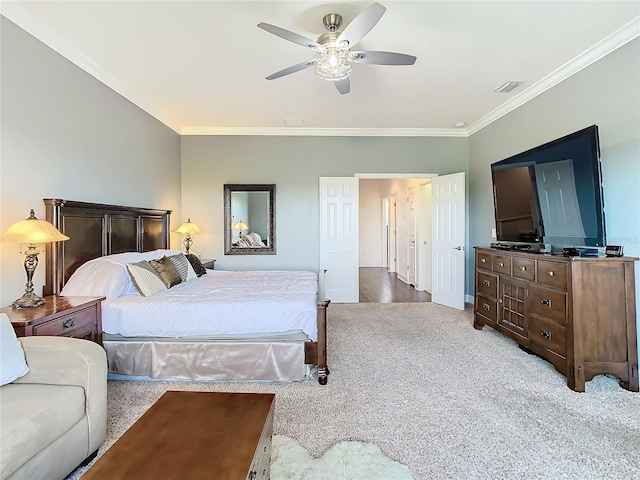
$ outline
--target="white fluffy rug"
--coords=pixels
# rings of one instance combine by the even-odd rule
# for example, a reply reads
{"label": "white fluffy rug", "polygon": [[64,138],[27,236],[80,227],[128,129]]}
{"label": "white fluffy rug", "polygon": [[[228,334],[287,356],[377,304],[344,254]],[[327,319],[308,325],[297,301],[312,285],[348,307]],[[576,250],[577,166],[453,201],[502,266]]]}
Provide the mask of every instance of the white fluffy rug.
{"label": "white fluffy rug", "polygon": [[315,458],[294,439],[280,435],[274,435],[272,446],[271,480],[333,480],[337,479],[396,480],[413,479],[411,472],[407,466],[392,460],[384,455],[378,446],[373,444],[354,441],[343,441],[334,445],[319,458]]}

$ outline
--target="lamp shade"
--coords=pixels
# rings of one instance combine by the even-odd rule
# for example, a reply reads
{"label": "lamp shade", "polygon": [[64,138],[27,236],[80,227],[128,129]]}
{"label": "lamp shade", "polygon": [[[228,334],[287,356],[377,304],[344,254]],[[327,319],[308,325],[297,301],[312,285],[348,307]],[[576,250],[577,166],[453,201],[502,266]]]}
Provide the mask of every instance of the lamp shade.
{"label": "lamp shade", "polygon": [[190,217],[187,222],[183,223],[176,231],[175,229],[175,233],[192,234],[201,233],[201,231],[196,224],[191,222]]}
{"label": "lamp shade", "polygon": [[10,226],[1,238],[1,242],[14,243],[20,243],[31,244],[46,243],[62,241],[66,241],[70,238],[58,231],[54,225],[47,221],[37,219],[32,208],[29,218],[17,222]]}
{"label": "lamp shade", "polygon": [[233,229],[242,230],[244,230],[249,229],[248,225],[247,225],[241,221],[232,226]]}

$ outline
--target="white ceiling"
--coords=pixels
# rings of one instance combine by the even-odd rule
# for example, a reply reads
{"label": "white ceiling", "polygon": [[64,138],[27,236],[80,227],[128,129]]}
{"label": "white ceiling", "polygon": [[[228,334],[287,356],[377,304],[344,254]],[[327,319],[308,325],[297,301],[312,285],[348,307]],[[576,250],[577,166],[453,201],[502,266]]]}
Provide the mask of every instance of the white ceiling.
{"label": "white ceiling", "polygon": [[[270,82],[264,77],[288,66],[312,59],[313,52],[259,29],[258,22],[270,23],[314,39],[325,32],[321,18],[328,13],[340,13],[345,25],[372,2],[233,1],[1,1],[2,14],[179,133],[184,134],[258,134],[469,135],[640,34],[640,1],[380,1],[388,10],[370,33],[358,44],[356,49],[392,51],[418,56],[414,66],[380,66],[357,64],[351,76],[351,93],[341,96],[331,83],[317,78],[311,68]],[[506,80],[519,80],[525,83],[509,94],[493,92]],[[285,120],[303,121],[303,127],[285,127]]]}

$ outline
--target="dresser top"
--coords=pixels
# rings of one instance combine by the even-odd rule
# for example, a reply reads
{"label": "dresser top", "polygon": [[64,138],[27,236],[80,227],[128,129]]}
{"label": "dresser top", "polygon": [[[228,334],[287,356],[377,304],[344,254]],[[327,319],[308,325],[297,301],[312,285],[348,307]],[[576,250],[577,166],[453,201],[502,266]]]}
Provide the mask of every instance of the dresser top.
{"label": "dresser top", "polygon": [[497,255],[503,255],[517,257],[521,257],[533,259],[566,262],[634,262],[640,260],[639,258],[626,256],[618,257],[592,256],[587,256],[583,257],[577,256],[565,256],[561,253],[557,254],[545,253],[535,253],[517,250],[493,248],[488,246],[475,246],[474,250]]}

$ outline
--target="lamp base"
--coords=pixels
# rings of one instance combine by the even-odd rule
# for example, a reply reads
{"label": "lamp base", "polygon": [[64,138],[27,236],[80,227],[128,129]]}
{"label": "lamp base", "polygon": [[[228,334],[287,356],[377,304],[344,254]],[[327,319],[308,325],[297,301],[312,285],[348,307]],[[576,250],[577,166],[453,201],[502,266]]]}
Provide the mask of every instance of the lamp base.
{"label": "lamp base", "polygon": [[23,308],[35,307],[40,306],[45,304],[45,300],[41,297],[32,292],[26,292],[23,296],[16,300],[12,304],[12,308],[18,309]]}

